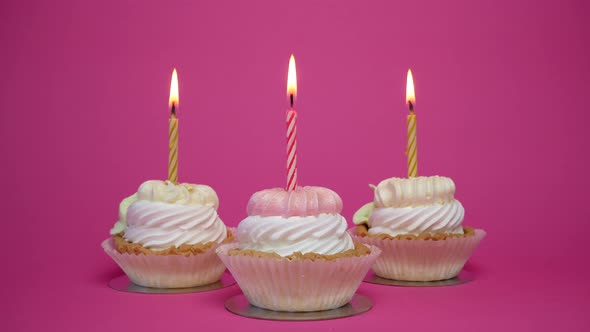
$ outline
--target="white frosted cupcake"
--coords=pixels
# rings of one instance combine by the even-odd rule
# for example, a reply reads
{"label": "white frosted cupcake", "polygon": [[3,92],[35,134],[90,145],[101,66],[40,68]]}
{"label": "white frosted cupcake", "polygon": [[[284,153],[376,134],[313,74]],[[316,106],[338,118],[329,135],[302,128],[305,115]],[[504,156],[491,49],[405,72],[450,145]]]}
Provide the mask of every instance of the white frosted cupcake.
{"label": "white frosted cupcake", "polygon": [[457,276],[474,250],[485,235],[484,231],[463,226],[464,209],[461,203],[454,198],[455,186],[451,178],[436,176],[429,177],[401,178],[386,179],[374,188],[374,201],[365,205],[354,214],[353,221],[357,226],[354,233],[357,239],[364,243],[378,246],[383,252],[372,268],[377,275],[384,278],[411,281],[432,281],[449,279]]}
{"label": "white frosted cupcake", "polygon": [[236,235],[239,244],[224,245],[217,249],[218,254],[234,277],[250,303],[261,308],[282,311],[317,311],[337,308],[346,304],[350,301],[368,270],[380,253],[378,248],[353,242],[347,231],[346,219],[341,215],[342,201],[336,193],[328,189],[320,187],[299,187],[293,191],[286,191],[281,188],[265,190],[255,193],[248,203],[248,217],[239,224]]}
{"label": "white frosted cupcake", "polygon": [[119,209],[119,220],[111,231],[112,238],[105,240],[102,245],[105,250],[118,264],[135,284],[147,287],[162,288],[180,288],[200,286],[218,281],[225,270],[224,265],[215,254],[215,250],[221,243],[231,241],[232,234],[228,230],[217,214],[219,200],[214,190],[210,186],[190,184],[175,184],[169,181],[149,180],[140,186],[137,193],[123,200]]}

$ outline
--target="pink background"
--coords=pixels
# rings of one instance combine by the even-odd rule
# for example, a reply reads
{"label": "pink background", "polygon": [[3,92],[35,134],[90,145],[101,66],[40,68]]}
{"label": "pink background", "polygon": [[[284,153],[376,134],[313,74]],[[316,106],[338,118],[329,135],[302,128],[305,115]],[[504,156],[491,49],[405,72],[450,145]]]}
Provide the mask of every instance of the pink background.
{"label": "pink background", "polygon": [[[2,1],[0,12],[2,53],[0,147],[3,186],[1,193],[3,238],[0,310],[0,330],[112,330],[171,331],[229,327],[247,331],[374,330],[581,330],[589,327],[588,214],[583,208],[588,198],[588,91],[590,84],[588,1],[415,1],[98,1],[94,2]],[[368,185],[392,176],[405,176],[405,70],[413,68],[417,97],[419,174],[451,176],[467,212],[465,224],[485,229],[489,233],[467,267],[478,274],[476,282],[456,287],[419,289],[361,285],[360,292],[373,298],[376,307],[366,315],[340,320],[306,323],[267,322],[233,316],[223,309],[223,300],[240,292],[237,286],[220,291],[189,295],[149,296],[115,292],[105,285],[121,271],[99,246],[117,217],[117,204],[144,180],[167,177],[167,104],[172,67],[178,67],[180,86],[180,180],[213,185],[221,199],[220,215],[227,224],[236,225],[245,215],[246,201],[255,190],[284,185],[285,86],[289,53],[296,55],[299,81],[299,184],[328,186],[343,196],[345,216],[350,220],[355,209],[372,198]]]}

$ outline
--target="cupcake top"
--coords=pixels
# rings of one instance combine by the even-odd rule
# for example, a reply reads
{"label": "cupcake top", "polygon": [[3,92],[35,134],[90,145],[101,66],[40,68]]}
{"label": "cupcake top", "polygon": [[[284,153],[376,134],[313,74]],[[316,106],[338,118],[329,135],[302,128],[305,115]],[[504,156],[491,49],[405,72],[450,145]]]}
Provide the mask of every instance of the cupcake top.
{"label": "cupcake top", "polygon": [[221,242],[227,237],[227,230],[217,213],[219,201],[215,192],[210,186],[183,183],[175,184],[169,181],[150,180],[143,183],[139,188],[137,193],[123,200],[120,205],[119,212],[119,220],[111,231],[113,235],[121,233],[127,242],[138,243],[147,248],[154,250],[162,250],[172,247],[178,247],[184,244],[192,244],[212,242]]}
{"label": "cupcake top", "polygon": [[219,205],[218,197],[215,191],[210,187],[206,185],[185,183],[175,184],[169,181],[149,180],[140,185],[137,194],[137,199],[148,201],[182,205],[198,205],[209,206],[217,209]]}
{"label": "cupcake top", "polygon": [[297,187],[296,190],[288,191],[282,188],[276,188],[263,190],[255,193],[250,199],[247,206],[247,211],[248,215],[270,216],[279,216],[287,218],[294,216],[301,216],[299,217],[318,215],[323,213],[330,214],[337,214],[341,212],[342,208],[342,201],[338,194],[328,188],[312,186],[306,186],[302,187]]}
{"label": "cupcake top", "polygon": [[384,180],[379,183],[375,189],[374,196],[374,202],[377,207],[394,207],[398,208],[405,207],[413,207],[437,204],[442,204],[450,202],[454,200],[455,186],[454,182],[449,177],[435,176],[428,177],[398,178],[395,177]]}
{"label": "cupcake top", "polygon": [[353,241],[346,231],[347,225],[346,220],[340,214],[342,207],[342,201],[336,193],[327,188],[307,186],[308,187],[298,187],[292,191],[287,191],[282,188],[267,189],[256,193],[252,196],[248,204],[247,211],[249,216],[240,223],[237,229],[237,237],[241,249],[250,249],[265,252],[276,253],[283,257],[298,252],[303,254],[311,252],[325,255],[338,253],[354,248]]}
{"label": "cupcake top", "polygon": [[392,236],[407,234],[415,235],[441,233],[463,234],[462,224],[464,217],[464,209],[461,203],[454,198],[455,188],[454,182],[450,178],[438,176],[430,177],[400,178],[392,178],[381,181],[378,186],[374,187],[374,201],[365,205],[355,213],[352,221],[356,224],[367,224],[369,228],[369,234],[386,234]]}

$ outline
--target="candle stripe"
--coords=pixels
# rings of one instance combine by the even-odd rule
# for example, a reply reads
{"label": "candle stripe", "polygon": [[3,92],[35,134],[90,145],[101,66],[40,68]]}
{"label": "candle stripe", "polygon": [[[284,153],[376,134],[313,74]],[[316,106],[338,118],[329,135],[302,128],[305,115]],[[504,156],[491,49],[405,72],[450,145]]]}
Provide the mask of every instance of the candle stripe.
{"label": "candle stripe", "polygon": [[294,145],[291,150],[292,151],[288,153],[288,169],[291,171],[296,161],[296,157],[295,153],[296,145]]}
{"label": "candle stripe", "polygon": [[168,176],[168,180],[174,183],[178,183],[178,123],[178,119],[174,116],[169,119],[169,155]]}
{"label": "candle stripe", "polygon": [[296,162],[296,155],[293,153],[288,156],[288,166],[287,164],[289,174],[294,173],[292,172],[296,171],[296,168],[294,167]]}
{"label": "candle stripe", "polygon": [[417,153],[416,130],[416,115],[412,112],[407,118],[407,125],[408,129],[407,138],[407,148],[406,153],[408,156],[407,164],[408,168],[408,177],[417,177]]}
{"label": "candle stripe", "polygon": [[296,124],[297,114],[295,110],[290,109],[287,113],[287,120],[286,124],[287,130],[287,136],[286,134],[287,143],[287,190],[290,191],[294,190],[297,186],[297,157],[296,128]]}

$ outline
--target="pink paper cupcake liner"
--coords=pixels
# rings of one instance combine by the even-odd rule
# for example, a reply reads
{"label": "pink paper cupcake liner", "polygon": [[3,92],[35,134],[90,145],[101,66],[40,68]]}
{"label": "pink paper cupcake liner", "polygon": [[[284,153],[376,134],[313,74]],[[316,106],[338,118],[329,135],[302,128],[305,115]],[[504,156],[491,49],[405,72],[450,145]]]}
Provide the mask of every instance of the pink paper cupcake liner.
{"label": "pink paper cupcake liner", "polygon": [[355,234],[353,230],[349,230],[354,240],[362,243],[379,247],[382,251],[372,268],[377,276],[384,278],[407,281],[431,281],[444,280],[456,277],[460,272],[474,250],[485,236],[486,232],[477,228],[474,236],[455,238],[450,238],[435,241],[431,240],[380,239],[366,236],[362,237]]}
{"label": "pink paper cupcake liner", "polygon": [[210,284],[219,280],[225,270],[225,267],[214,251],[220,245],[214,245],[205,252],[200,254],[187,256],[179,255],[154,255],[119,253],[115,247],[111,237],[102,242],[102,246],[107,254],[118,264],[132,282],[141,286],[155,288],[182,288],[195,287]]}
{"label": "pink paper cupcake liner", "polygon": [[237,242],[220,246],[216,252],[229,270],[251,304],[266,309],[280,311],[317,311],[338,308],[348,303],[352,298],[366,274],[381,252],[380,248],[369,246],[371,253],[364,256],[354,257],[346,257],[330,261],[318,260],[291,260],[284,258],[261,258],[252,256],[236,255],[229,255],[228,251],[238,247]]}

